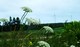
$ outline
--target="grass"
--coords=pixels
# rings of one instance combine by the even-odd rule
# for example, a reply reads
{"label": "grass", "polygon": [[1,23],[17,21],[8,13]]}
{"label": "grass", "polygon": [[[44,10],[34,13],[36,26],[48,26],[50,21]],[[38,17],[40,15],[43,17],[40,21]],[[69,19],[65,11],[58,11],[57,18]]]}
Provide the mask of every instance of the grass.
{"label": "grass", "polygon": [[[40,35],[42,34],[39,35],[38,31],[40,30],[29,30],[29,33],[26,32],[28,31],[18,31],[4,32],[0,32],[0,47],[6,47],[4,46],[11,47],[22,47],[23,44],[24,46],[25,44],[28,46],[28,44],[26,44],[29,40],[30,41],[34,43],[34,45],[36,41],[38,41],[42,40],[47,41],[48,39],[43,37],[44,36],[47,37],[44,35]],[[63,30],[62,28],[55,28],[54,31],[57,32],[58,35],[60,31],[64,31]],[[40,33],[42,31],[41,29]],[[31,35],[29,34],[32,33]],[[39,36],[43,36],[41,37]],[[27,37],[26,38],[26,36],[27,36]],[[27,42],[26,43],[26,41],[27,41]],[[21,46],[20,46],[20,45],[21,45]]]}
{"label": "grass", "polygon": [[[78,41],[76,37],[77,37],[75,34],[75,32],[70,30],[71,31],[69,31],[63,27],[58,27],[60,28],[54,28],[53,31],[54,29],[54,34],[51,35],[47,37],[47,36],[40,33],[41,32],[44,30],[34,30],[22,31],[18,31],[4,32],[0,32],[0,47],[35,47],[37,42],[40,41],[45,41],[49,43],[51,47],[70,47],[70,45],[74,45],[78,47],[80,46],[78,43],[77,45],[77,40],[79,43],[79,39]],[[67,25],[67,27],[68,27],[68,26]],[[28,32],[28,33],[27,34],[27,32]]]}

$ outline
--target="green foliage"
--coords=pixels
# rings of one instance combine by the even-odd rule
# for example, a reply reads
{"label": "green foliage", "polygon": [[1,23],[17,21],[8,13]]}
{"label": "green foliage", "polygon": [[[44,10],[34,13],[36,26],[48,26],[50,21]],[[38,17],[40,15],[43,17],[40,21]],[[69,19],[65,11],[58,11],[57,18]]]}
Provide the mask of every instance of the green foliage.
{"label": "green foliage", "polygon": [[76,43],[79,41],[80,41],[80,35],[79,37],[80,31],[80,22],[76,21],[74,21],[68,24],[64,24],[66,25],[64,27],[65,31],[62,35],[62,40],[63,38],[65,42],[66,40],[69,46],[71,45],[75,45],[79,47],[80,46]]}
{"label": "green foliage", "polygon": [[1,18],[0,21],[5,22],[9,21],[8,20],[4,18]]}
{"label": "green foliage", "polygon": [[68,23],[70,24],[65,24],[65,29],[68,30],[74,30],[72,31],[80,30],[80,22],[74,21],[72,22]]}
{"label": "green foliage", "polygon": [[[46,35],[43,35],[39,32],[43,32],[45,30],[28,30],[28,34],[26,30],[25,32],[23,31],[16,32],[12,32],[2,33],[4,32],[0,33],[0,38],[3,38],[1,39],[0,40],[0,47],[35,47],[38,41],[43,41],[49,43],[50,47],[69,47],[73,45],[76,47],[80,47],[80,22],[74,21],[75,22],[71,22],[67,24],[66,23],[64,27],[56,28],[52,29],[54,30],[54,34],[49,36],[48,39]],[[6,36],[6,37],[5,38],[5,36]]]}

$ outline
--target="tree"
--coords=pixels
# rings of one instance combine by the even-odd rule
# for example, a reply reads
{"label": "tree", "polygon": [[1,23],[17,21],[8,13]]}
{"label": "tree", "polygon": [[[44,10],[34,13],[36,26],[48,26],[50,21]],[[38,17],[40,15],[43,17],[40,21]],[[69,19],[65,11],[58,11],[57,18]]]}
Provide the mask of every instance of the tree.
{"label": "tree", "polygon": [[24,13],[21,18],[21,23],[23,23],[23,21],[26,16],[29,12],[33,12],[32,11],[30,8],[26,7],[22,7],[22,8],[24,12]]}

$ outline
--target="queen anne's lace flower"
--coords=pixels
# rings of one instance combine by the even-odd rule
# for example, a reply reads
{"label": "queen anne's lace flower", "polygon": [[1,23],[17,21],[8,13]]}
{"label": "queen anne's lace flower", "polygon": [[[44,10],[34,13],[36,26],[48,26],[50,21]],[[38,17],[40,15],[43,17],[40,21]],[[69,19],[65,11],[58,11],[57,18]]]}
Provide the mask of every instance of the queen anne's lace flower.
{"label": "queen anne's lace flower", "polygon": [[35,47],[50,47],[50,46],[47,42],[43,41],[38,41],[37,43],[39,44]]}
{"label": "queen anne's lace flower", "polygon": [[43,28],[45,31],[45,33],[54,33],[53,29],[52,28],[48,26],[44,26]]}
{"label": "queen anne's lace flower", "polygon": [[71,45],[70,47],[75,47],[75,45]]}
{"label": "queen anne's lace flower", "polygon": [[30,8],[26,7],[22,7],[23,11],[28,12],[32,12],[32,10]]}
{"label": "queen anne's lace flower", "polygon": [[32,24],[35,25],[40,24],[40,21],[32,18],[26,18],[26,21],[30,24],[28,25]]}

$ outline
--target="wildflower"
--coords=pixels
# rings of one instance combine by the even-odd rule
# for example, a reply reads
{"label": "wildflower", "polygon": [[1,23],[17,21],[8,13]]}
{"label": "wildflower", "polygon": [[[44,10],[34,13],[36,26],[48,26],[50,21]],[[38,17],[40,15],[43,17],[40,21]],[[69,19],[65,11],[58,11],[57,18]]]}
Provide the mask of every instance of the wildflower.
{"label": "wildflower", "polygon": [[48,26],[44,26],[43,28],[45,31],[45,33],[54,33],[53,29],[52,28]]}
{"label": "wildflower", "polygon": [[39,44],[35,47],[50,47],[50,46],[47,42],[43,41],[38,41],[37,44]]}
{"label": "wildflower", "polygon": [[22,7],[22,8],[24,12],[24,13],[21,18],[21,23],[23,23],[23,21],[26,16],[29,12],[33,12],[32,11],[30,8],[26,7]]}
{"label": "wildflower", "polygon": [[28,12],[32,12],[32,10],[30,8],[26,7],[22,7],[23,11]]}
{"label": "wildflower", "polygon": [[34,25],[40,24],[39,20],[38,20],[31,18],[26,18],[26,22],[27,20],[29,25],[33,24]]}
{"label": "wildflower", "polygon": [[33,44],[30,40],[29,43],[29,45],[32,45]]}
{"label": "wildflower", "polygon": [[80,43],[78,40],[77,43]]}
{"label": "wildflower", "polygon": [[24,47],[28,46],[29,47],[33,45],[34,44],[30,41],[25,42],[27,41],[25,39],[22,44],[21,43],[22,47]]}
{"label": "wildflower", "polygon": [[75,45],[71,45],[70,47],[75,47]]}

